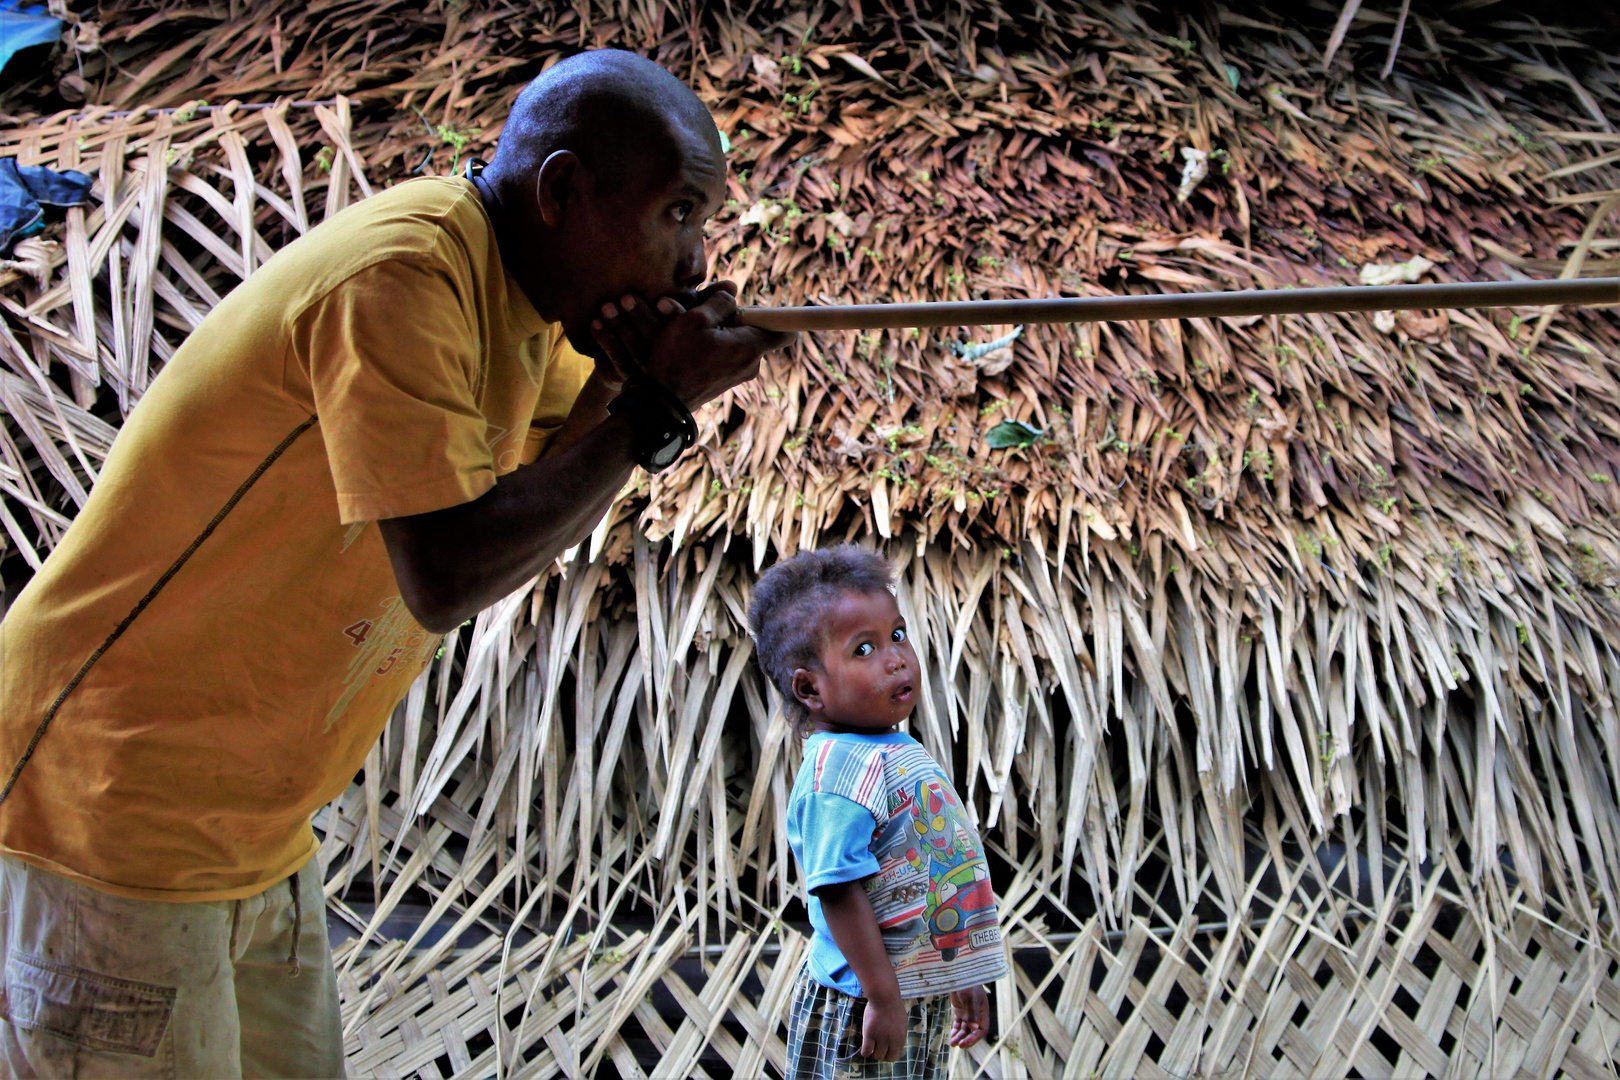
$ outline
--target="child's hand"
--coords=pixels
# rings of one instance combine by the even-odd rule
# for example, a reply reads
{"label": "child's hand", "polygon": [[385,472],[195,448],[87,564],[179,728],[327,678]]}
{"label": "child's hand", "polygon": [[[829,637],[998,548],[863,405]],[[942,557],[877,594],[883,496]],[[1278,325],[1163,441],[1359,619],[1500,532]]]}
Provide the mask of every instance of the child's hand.
{"label": "child's hand", "polygon": [[970,1047],[983,1039],[988,1032],[988,996],[983,986],[951,992],[953,1022],[948,1041],[951,1046],[962,1048]]}
{"label": "child's hand", "polygon": [[905,1046],[907,1030],[907,1009],[903,1000],[898,998],[889,1002],[867,1001],[864,1012],[863,1037],[860,1056],[870,1060],[893,1061],[899,1059]]}

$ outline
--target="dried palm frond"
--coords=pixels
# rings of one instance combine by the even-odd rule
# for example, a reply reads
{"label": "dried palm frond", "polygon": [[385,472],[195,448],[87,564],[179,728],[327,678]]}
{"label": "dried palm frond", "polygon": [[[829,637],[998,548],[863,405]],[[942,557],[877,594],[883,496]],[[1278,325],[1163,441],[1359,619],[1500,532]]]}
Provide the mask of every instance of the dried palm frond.
{"label": "dried palm frond", "polygon": [[[847,536],[888,550],[925,679],[913,731],[953,772],[995,854],[1014,971],[996,991],[997,1036],[953,1061],[957,1076],[1600,1073],[1614,1066],[1620,1034],[1613,913],[1620,884],[1620,532],[1620,328],[1610,312],[1529,310],[1287,318],[943,333],[812,336],[703,414],[700,448],[669,473],[632,483],[583,549],[452,637],[400,706],[356,785],[319,816],[331,911],[355,933],[337,952],[352,1072],[377,1076],[754,1075],[782,1070],[785,1005],[806,945],[783,817],[799,746],[752,660],[742,612],[767,560]],[[374,189],[487,152],[524,79],[584,44],[641,48],[692,81],[729,137],[732,203],[711,226],[711,263],[758,303],[937,300],[1355,282],[1363,265],[1427,262],[1442,280],[1587,273],[1614,260],[1615,137],[1601,121],[1620,99],[1613,45],[1574,30],[1346,5],[1333,64],[1316,50],[1334,28],[1223,9],[1206,19],[1064,0],[1016,17],[993,3],[805,12],[770,5],[252,6],[235,15],[141,1],[80,17],[93,106],[0,129],[0,153],[95,175],[94,198],[0,271],[0,518],[9,552],[37,567],[81,506],[122,417],[189,329],[278,248]],[[1207,154],[1204,179],[1182,181],[1182,147]],[[987,432],[1007,420],[1029,436],[998,448]],[[27,81],[7,92],[8,113],[27,110]]]}

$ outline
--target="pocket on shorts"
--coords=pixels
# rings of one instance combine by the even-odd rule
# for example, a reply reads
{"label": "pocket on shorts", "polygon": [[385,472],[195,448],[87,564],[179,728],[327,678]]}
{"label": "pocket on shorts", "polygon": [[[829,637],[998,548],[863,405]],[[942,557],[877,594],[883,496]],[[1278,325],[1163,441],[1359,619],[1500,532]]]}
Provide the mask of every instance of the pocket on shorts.
{"label": "pocket on shorts", "polygon": [[4,985],[0,989],[0,1013],[16,1027],[45,1032],[72,1043],[94,1049],[154,1057],[168,1025],[177,993],[174,988],[122,979],[12,951],[5,960]]}

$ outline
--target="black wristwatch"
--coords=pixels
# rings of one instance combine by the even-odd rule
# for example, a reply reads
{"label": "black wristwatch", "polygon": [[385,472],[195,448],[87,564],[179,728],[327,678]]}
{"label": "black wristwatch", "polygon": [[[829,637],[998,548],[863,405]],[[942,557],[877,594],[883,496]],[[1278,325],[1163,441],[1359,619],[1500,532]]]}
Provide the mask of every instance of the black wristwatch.
{"label": "black wristwatch", "polygon": [[608,404],[608,413],[615,415],[626,414],[631,422],[634,441],[633,451],[637,464],[649,472],[659,472],[675,462],[685,450],[696,443],[697,427],[690,411],[681,400],[662,386],[650,379],[636,378],[627,382],[622,392]]}

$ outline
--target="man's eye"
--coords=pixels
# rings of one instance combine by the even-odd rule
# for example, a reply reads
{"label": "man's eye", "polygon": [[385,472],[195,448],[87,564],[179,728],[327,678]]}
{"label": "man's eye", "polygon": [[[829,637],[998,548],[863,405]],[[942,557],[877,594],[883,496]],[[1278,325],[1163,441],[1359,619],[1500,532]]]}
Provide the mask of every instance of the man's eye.
{"label": "man's eye", "polygon": [[874,647],[869,643],[862,643],[855,648],[854,655],[858,657],[865,657],[871,655]]}
{"label": "man's eye", "polygon": [[892,635],[892,639],[895,643],[906,641],[906,630],[903,628],[896,628]]}
{"label": "man's eye", "polygon": [[690,202],[682,202],[676,204],[672,210],[675,217],[678,222],[685,223],[690,216],[694,208]]}

